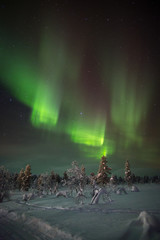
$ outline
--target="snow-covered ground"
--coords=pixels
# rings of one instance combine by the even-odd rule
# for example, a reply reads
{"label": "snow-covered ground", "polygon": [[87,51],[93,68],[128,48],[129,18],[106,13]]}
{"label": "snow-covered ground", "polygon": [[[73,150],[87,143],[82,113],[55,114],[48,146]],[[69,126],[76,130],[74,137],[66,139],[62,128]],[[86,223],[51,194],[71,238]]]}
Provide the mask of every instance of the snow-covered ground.
{"label": "snow-covered ground", "polygon": [[0,239],[3,240],[43,239],[47,240],[54,239],[95,240],[99,239],[102,240],[135,239],[148,240],[152,239],[156,240],[160,239],[160,184],[138,184],[139,192],[132,192],[125,186],[128,194],[122,193],[121,195],[114,193],[110,194],[113,201],[105,203],[102,198],[101,198],[98,204],[90,204],[92,197],[91,195],[92,189],[88,186],[85,192],[86,197],[84,200],[84,204],[77,204],[74,198],[57,197],[54,195],[48,195],[42,198],[37,197],[34,199],[26,202],[22,201],[22,193],[17,191],[12,193],[11,200],[0,203]]}

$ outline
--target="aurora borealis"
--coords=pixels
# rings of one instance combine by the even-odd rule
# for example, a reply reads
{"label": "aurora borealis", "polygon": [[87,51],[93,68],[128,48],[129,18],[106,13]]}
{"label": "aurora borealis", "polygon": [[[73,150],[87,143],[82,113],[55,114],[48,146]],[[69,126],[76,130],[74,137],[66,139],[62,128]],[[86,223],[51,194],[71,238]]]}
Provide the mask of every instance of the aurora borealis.
{"label": "aurora borealis", "polygon": [[[132,165],[140,168],[147,167],[160,168],[159,151],[159,121],[160,117],[158,61],[160,53],[158,27],[156,11],[156,4],[152,0],[143,10],[143,5],[135,1],[126,1],[126,3],[108,2],[106,6],[93,4],[91,9],[90,4],[75,3],[71,1],[58,1],[54,3],[40,0],[39,5],[14,4],[3,4],[1,8],[0,69],[1,103],[1,140],[0,161],[5,165],[5,158],[9,167],[13,165],[14,160],[19,168],[21,160],[16,160],[16,154],[18,159],[31,162],[35,169],[37,164],[48,169],[54,166],[68,166],[73,159],[91,165],[97,163],[102,155],[107,155],[111,160],[111,167],[116,169],[123,168],[123,160],[129,159]],[[13,161],[11,155],[15,153]],[[20,117],[15,117],[16,113]],[[26,152],[29,159],[27,161]]]}

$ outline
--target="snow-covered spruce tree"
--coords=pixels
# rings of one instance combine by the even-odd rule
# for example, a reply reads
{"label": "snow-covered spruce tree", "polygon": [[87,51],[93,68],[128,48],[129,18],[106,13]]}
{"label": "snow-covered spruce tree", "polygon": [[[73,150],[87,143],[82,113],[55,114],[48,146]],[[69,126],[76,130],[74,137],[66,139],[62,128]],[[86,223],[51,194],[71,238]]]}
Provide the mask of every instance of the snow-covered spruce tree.
{"label": "snow-covered spruce tree", "polygon": [[21,189],[24,191],[28,191],[31,185],[31,167],[28,163],[28,166],[27,164],[24,172],[24,176],[22,178],[22,184]]}
{"label": "snow-covered spruce tree", "polygon": [[48,191],[50,187],[50,183],[49,185],[50,179],[50,175],[49,177],[48,173],[43,173],[39,175],[37,185],[38,190],[40,193],[47,192],[48,192]]}
{"label": "snow-covered spruce tree", "polygon": [[68,181],[68,176],[66,170],[63,174],[63,180]]}
{"label": "snow-covered spruce tree", "polygon": [[110,169],[107,165],[108,160],[107,162],[107,157],[103,156],[102,157],[100,162],[99,169],[97,175],[97,180],[96,180],[98,184],[100,184],[104,185],[108,183],[109,183],[110,177],[109,179],[108,175],[111,174],[111,167]]}
{"label": "snow-covered spruce tree", "polygon": [[23,183],[22,185],[24,179],[25,173],[24,175],[24,170],[23,167],[20,171],[19,175],[18,173],[17,181],[19,190],[23,189],[22,188]]}
{"label": "snow-covered spruce tree", "polygon": [[125,180],[128,185],[131,185],[132,181],[131,173],[129,161],[127,160],[125,163]]}
{"label": "snow-covered spruce tree", "polygon": [[61,181],[61,178],[59,174],[56,173],[55,176],[55,180],[58,185]]}
{"label": "snow-covered spruce tree", "polygon": [[37,189],[38,181],[38,176],[36,175],[32,175],[32,181],[31,179],[32,185],[32,189],[35,191]]}
{"label": "snow-covered spruce tree", "polygon": [[54,184],[56,177],[54,171],[52,170],[50,174],[50,178],[51,184],[53,181],[53,185]]}
{"label": "snow-covered spruce tree", "polygon": [[38,177],[37,184],[37,190],[41,192],[43,191],[43,176],[41,173]]}
{"label": "snow-covered spruce tree", "polygon": [[96,176],[94,172],[91,172],[90,175],[89,180],[91,185],[94,185],[96,181]]}
{"label": "snow-covered spruce tree", "polygon": [[55,185],[56,181],[56,175],[53,170],[52,170],[49,176],[48,175],[47,173],[46,177],[46,181],[45,179],[46,183],[47,185],[48,183],[48,190],[49,188],[51,192],[52,191]]}
{"label": "snow-covered spruce tree", "polygon": [[11,179],[10,174],[8,171],[9,170],[6,170],[4,166],[0,166],[0,202],[3,202],[4,197],[5,198],[9,199],[10,197],[9,190],[11,189],[10,180]]}

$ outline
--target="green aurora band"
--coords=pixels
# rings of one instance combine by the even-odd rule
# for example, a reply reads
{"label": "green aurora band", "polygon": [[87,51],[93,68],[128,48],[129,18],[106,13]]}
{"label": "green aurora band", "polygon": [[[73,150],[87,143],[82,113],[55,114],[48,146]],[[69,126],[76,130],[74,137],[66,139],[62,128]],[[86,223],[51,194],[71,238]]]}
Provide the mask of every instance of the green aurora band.
{"label": "green aurora band", "polygon": [[43,126],[50,126],[48,127],[54,126],[57,122],[59,112],[58,107],[56,95],[53,95],[54,91],[50,88],[48,86],[40,76],[41,75],[36,73],[38,72],[30,66],[29,61],[22,61],[23,58],[20,57],[12,58],[12,61],[7,61],[7,65],[5,69],[7,69],[3,73],[4,84],[8,87],[12,94],[20,101],[32,109],[31,120],[33,125],[38,127]]}
{"label": "green aurora band", "polygon": [[[70,136],[71,141],[79,145],[80,149],[86,154],[86,156],[99,159],[100,155],[109,155],[115,153],[120,145],[124,150],[135,144],[140,147],[143,143],[142,130],[142,125],[145,121],[147,117],[147,112],[150,96],[148,89],[143,93],[143,98],[136,84],[136,78],[127,74],[125,67],[120,64],[115,65],[116,70],[110,77],[109,83],[106,84],[106,88],[110,85],[110,116],[106,117],[106,113],[100,114],[97,109],[90,110],[87,116],[80,116],[81,109],[80,106],[84,106],[84,98],[79,89],[80,84],[80,80],[81,59],[75,54],[73,54],[67,44],[50,34],[48,36],[44,35],[40,45],[40,49],[37,62],[33,58],[27,54],[22,55],[17,53],[15,54],[9,54],[5,53],[5,58],[3,62],[1,71],[2,77],[2,82],[19,101],[31,108],[31,112],[30,121],[34,127],[59,133],[60,132],[64,133]],[[66,119],[61,118],[61,114],[65,109]],[[88,112],[89,106],[87,106],[84,112]],[[106,101],[105,96],[103,101]]]}
{"label": "green aurora band", "polygon": [[136,80],[137,80],[135,76],[130,76],[127,72],[125,67],[121,66],[122,67],[117,68],[116,72],[113,76],[111,83],[112,96],[111,103],[111,117],[114,128],[118,130],[121,134],[124,142],[124,147],[127,148],[135,142],[138,146],[142,146],[143,140],[142,134],[143,132],[143,124],[147,118],[147,114],[148,106],[150,98],[150,93],[148,89],[142,93],[140,89],[139,85]]}
{"label": "green aurora band", "polygon": [[[37,60],[30,56],[26,53],[23,55],[16,53],[11,53],[7,51],[4,54],[5,58],[2,65],[2,69],[1,73],[2,75],[3,83],[17,99],[32,109],[31,117],[30,119],[33,126],[36,127],[51,130],[56,130],[55,126],[57,125],[61,105],[62,95],[63,90],[62,85],[71,85],[74,80],[78,79],[79,65],[79,61],[72,55],[63,42],[49,34],[47,37],[44,33],[44,36],[41,42],[40,53]],[[27,56],[24,59],[24,55]]]}
{"label": "green aurora band", "polygon": [[68,127],[67,131],[71,136],[72,141],[76,143],[83,144],[91,146],[102,146],[104,142],[106,123],[106,119],[101,117],[97,115],[96,114],[95,118],[89,119],[89,120],[84,117],[78,119]]}
{"label": "green aurora band", "polygon": [[104,142],[102,146],[90,146],[82,144],[83,145],[79,145],[80,150],[85,153],[85,156],[89,158],[96,159],[96,160],[100,158],[100,156],[112,155],[116,150],[115,148],[115,144],[114,141],[110,140],[107,140],[105,137]]}
{"label": "green aurora band", "polygon": [[51,90],[51,89],[46,86],[40,85],[39,88],[36,93],[31,116],[31,121],[34,127],[42,127],[50,129],[56,126],[58,120],[59,112],[59,102],[56,97]]}

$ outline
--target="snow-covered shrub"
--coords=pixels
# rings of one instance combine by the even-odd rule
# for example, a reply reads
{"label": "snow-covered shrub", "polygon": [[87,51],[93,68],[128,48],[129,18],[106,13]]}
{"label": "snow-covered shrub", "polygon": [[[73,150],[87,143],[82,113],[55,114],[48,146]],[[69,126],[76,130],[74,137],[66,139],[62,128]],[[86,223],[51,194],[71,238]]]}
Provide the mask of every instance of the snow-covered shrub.
{"label": "snow-covered shrub", "polygon": [[57,191],[56,196],[57,197],[63,196],[63,197],[67,198],[68,196],[68,192],[66,191]]}
{"label": "snow-covered shrub", "polygon": [[34,193],[30,193],[26,194],[27,193],[23,194],[22,198],[24,202],[25,201],[32,200],[36,197],[36,194]]}
{"label": "snow-covered shrub", "polygon": [[115,191],[116,194],[118,195],[122,195],[122,193],[127,194],[126,189],[123,187],[118,187]]}
{"label": "snow-covered shrub", "polygon": [[131,192],[139,192],[139,188],[137,186],[133,185],[131,188]]}

